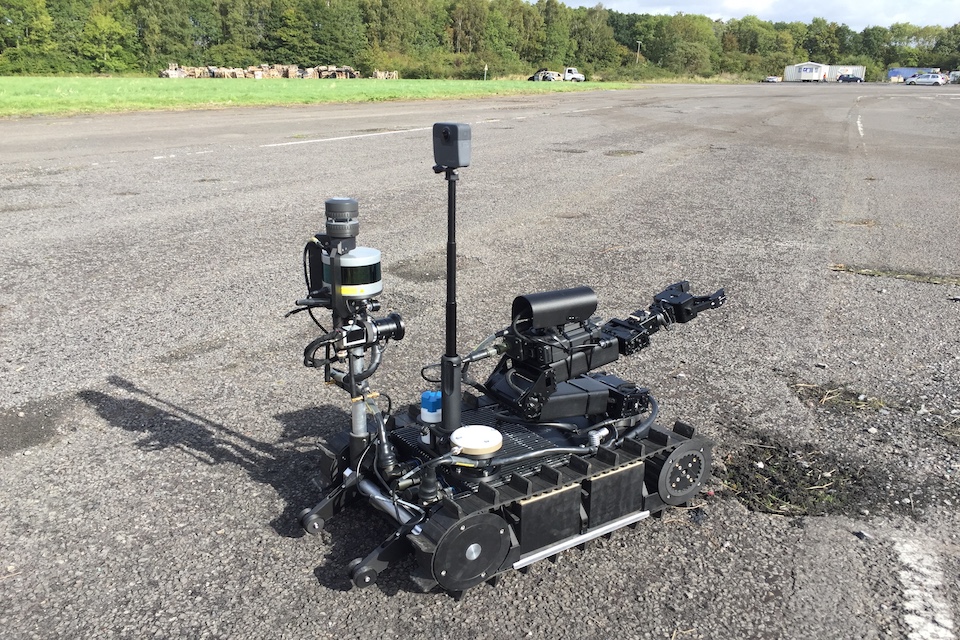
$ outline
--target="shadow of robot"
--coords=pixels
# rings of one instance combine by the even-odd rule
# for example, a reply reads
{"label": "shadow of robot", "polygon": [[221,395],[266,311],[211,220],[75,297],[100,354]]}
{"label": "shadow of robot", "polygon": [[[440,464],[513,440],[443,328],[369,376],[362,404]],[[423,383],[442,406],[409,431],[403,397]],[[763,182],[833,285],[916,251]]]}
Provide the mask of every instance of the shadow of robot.
{"label": "shadow of robot", "polygon": [[[119,376],[109,376],[108,383],[117,389],[115,393],[92,390],[81,391],[76,395],[112,426],[141,435],[135,445],[146,452],[173,449],[210,465],[232,464],[244,470],[253,481],[270,486],[284,502],[284,510],[269,523],[276,533],[288,539],[306,536],[298,518],[302,510],[316,503],[322,495],[323,487],[318,475],[322,455],[318,448],[318,441],[350,425],[350,415],[341,409],[332,407],[310,407],[273,416],[284,426],[280,437],[274,442],[262,441],[242,433],[238,428],[211,420],[185,407],[160,397]],[[314,571],[319,583],[328,589],[346,591],[352,587],[347,568],[349,560],[366,555],[372,540],[378,542],[387,537],[393,528],[369,506],[364,505],[344,517],[336,517],[315,540],[325,559]],[[384,574],[380,589],[391,596],[402,588],[405,563],[399,563]]]}

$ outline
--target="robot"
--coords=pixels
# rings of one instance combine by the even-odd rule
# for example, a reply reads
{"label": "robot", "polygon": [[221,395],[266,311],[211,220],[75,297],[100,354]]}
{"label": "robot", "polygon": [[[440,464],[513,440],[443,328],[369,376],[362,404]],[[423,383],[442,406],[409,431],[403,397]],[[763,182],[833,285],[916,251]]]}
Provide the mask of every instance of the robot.
{"label": "robot", "polygon": [[[711,471],[711,443],[682,421],[667,428],[656,423],[659,406],[650,390],[602,371],[602,367],[651,346],[651,336],[663,328],[692,321],[699,313],[720,307],[726,300],[723,288],[705,296],[692,295],[686,280],[669,286],[628,317],[601,322],[593,316],[599,304],[595,292],[587,286],[516,296],[508,325],[491,334],[464,357],[457,353],[456,282],[456,170],[470,165],[470,125],[438,122],[433,128],[435,171],[448,182],[447,286],[445,351],[440,360],[439,389],[422,392],[421,402],[392,414],[380,410],[371,381],[391,340],[402,340],[407,330],[399,313],[375,318],[383,288],[380,251],[357,245],[359,204],[351,198],[331,198],[325,202],[325,230],[309,239],[303,254],[307,294],[290,314],[307,310],[322,331],[304,350],[304,365],[324,370],[324,380],[345,390],[351,398],[351,426],[322,443],[319,475],[325,488],[318,504],[301,512],[300,523],[306,532],[317,535],[329,519],[352,504],[367,501],[398,527],[366,556],[349,563],[350,579],[355,587],[370,587],[391,563],[412,553],[416,559],[411,583],[425,592],[438,587],[458,597],[471,588],[517,570],[692,500]],[[488,358],[500,358],[484,383],[469,377],[470,364]],[[313,313],[320,308],[332,312],[329,332]]]}

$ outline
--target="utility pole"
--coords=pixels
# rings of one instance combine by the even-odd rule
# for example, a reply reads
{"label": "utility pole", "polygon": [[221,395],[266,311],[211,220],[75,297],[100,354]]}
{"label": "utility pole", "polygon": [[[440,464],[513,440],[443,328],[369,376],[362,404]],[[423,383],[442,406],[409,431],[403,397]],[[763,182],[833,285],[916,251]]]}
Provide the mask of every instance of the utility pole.
{"label": "utility pole", "polygon": [[639,64],[640,50],[642,40],[637,40],[637,52],[636,63]]}

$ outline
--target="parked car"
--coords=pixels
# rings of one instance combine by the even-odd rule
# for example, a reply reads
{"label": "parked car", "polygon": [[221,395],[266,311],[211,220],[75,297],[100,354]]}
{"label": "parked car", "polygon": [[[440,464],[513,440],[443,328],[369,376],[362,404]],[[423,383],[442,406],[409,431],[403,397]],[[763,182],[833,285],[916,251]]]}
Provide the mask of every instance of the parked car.
{"label": "parked car", "polygon": [[779,76],[767,76],[760,82],[767,83],[776,83],[781,82],[782,78]]}
{"label": "parked car", "polygon": [[860,83],[864,81],[863,78],[853,75],[847,74],[837,76],[837,82],[844,83]]}
{"label": "parked car", "polygon": [[536,71],[533,75],[528,78],[529,81],[562,81],[563,77],[559,72],[551,71],[545,68],[543,68]]}
{"label": "parked car", "polygon": [[943,76],[938,73],[928,73],[924,74],[920,74],[909,78],[904,82],[909,85],[934,85],[941,86],[945,84]]}

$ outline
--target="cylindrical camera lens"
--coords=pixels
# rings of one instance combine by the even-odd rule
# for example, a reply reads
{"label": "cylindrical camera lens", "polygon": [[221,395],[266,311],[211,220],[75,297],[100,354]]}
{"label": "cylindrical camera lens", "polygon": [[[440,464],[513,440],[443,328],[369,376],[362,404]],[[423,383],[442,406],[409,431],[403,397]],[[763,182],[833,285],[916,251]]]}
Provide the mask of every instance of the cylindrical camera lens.
{"label": "cylindrical camera lens", "polygon": [[342,239],[355,238],[359,235],[358,203],[354,198],[337,197],[325,200],[326,228],[326,234],[332,238]]}
{"label": "cylindrical camera lens", "polygon": [[405,327],[400,315],[396,313],[391,313],[385,318],[374,320],[374,325],[376,326],[378,339],[383,339],[388,338],[400,341],[405,336]]}

